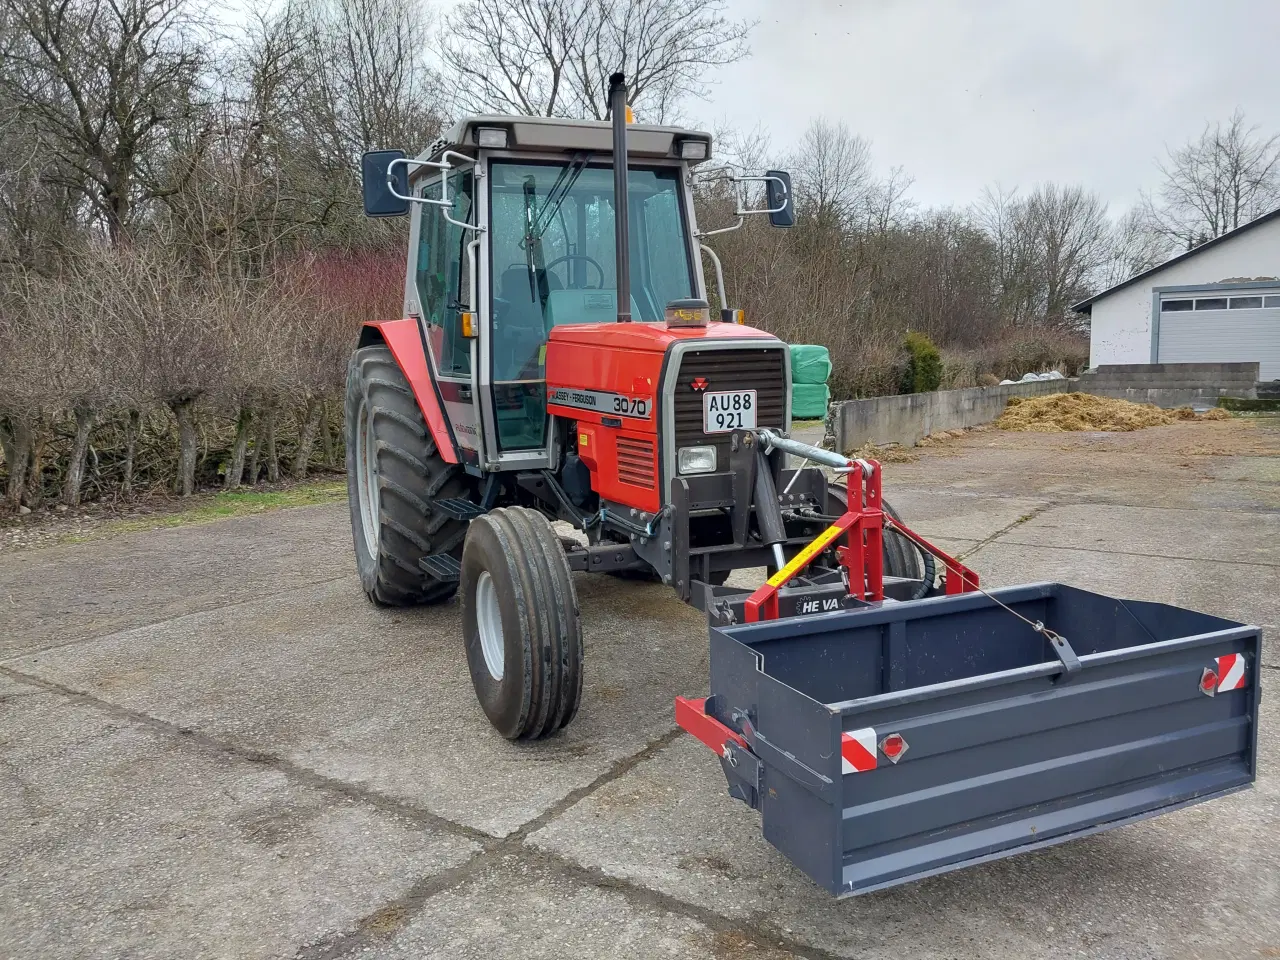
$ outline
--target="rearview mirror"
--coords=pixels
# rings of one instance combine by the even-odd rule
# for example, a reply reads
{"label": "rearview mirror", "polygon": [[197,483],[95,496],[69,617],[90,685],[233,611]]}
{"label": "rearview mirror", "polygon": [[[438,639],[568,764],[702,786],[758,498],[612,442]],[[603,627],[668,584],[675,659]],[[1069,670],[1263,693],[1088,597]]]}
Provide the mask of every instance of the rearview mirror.
{"label": "rearview mirror", "polygon": [[[363,203],[366,216],[373,217],[401,216],[407,213],[409,208],[408,201],[394,195],[388,185],[388,168],[393,161],[406,158],[403,150],[366,151],[362,157]],[[397,164],[391,173],[396,192],[406,197],[409,192],[407,164]]]}
{"label": "rearview mirror", "polygon": [[771,224],[776,227],[793,227],[795,223],[794,201],[790,173],[778,170],[772,170],[765,173],[767,203]]}

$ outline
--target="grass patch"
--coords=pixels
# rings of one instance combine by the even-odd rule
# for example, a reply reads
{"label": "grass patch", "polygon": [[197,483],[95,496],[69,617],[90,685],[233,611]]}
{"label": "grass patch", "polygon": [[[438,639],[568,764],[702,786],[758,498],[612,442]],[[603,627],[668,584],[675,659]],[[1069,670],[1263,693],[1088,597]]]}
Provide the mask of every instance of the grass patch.
{"label": "grass patch", "polygon": [[1280,412],[1280,399],[1270,398],[1249,399],[1245,398],[1219,397],[1217,403],[1220,408],[1236,412]]}
{"label": "grass patch", "polygon": [[327,479],[274,490],[241,490],[194,497],[189,503],[171,512],[163,512],[145,516],[108,521],[84,534],[68,537],[64,542],[79,542],[126,533],[203,523],[290,508],[335,503],[347,499],[346,480]]}

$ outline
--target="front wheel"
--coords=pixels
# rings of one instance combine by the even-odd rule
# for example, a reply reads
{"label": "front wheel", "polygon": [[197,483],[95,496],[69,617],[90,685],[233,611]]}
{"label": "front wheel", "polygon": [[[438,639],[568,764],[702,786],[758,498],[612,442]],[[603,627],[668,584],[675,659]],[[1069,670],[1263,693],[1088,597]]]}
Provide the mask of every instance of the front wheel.
{"label": "front wheel", "polygon": [[[919,579],[927,576],[927,568],[918,549],[903,536],[887,532],[883,537],[883,573],[887,576],[909,579]],[[847,512],[847,487],[838,483],[829,483],[827,491],[827,513],[833,515],[839,515]],[[886,500],[882,500],[883,511],[893,519],[901,521],[899,514]],[[842,537],[840,542],[844,543],[846,539]]]}
{"label": "front wheel", "polygon": [[568,724],[576,714],[581,699],[583,656],[578,603],[567,558],[549,522],[538,512],[519,507],[494,510],[471,521],[462,553],[460,589],[464,641],[470,673],[480,706],[494,728],[506,739],[535,739],[551,735]]}

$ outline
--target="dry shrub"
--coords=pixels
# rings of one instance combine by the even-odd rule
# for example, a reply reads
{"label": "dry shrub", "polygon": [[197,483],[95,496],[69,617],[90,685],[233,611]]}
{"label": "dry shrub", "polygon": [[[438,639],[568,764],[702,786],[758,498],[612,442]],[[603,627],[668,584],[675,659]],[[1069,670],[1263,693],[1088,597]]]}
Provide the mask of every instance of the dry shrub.
{"label": "dry shrub", "polygon": [[1011,398],[1004,413],[996,422],[997,428],[1012,431],[1053,433],[1082,431],[1125,432],[1156,426],[1163,426],[1186,420],[1219,420],[1231,417],[1226,411],[1212,410],[1200,417],[1189,408],[1165,410],[1151,404],[1140,404],[1082,393],[1067,393],[1025,398]]}
{"label": "dry shrub", "polygon": [[1197,419],[1212,421],[1216,421],[1231,420],[1233,416],[1230,411],[1222,408],[1211,408],[1203,414],[1198,415]]}
{"label": "dry shrub", "polygon": [[945,362],[947,375],[944,379],[944,387],[958,387],[976,385],[995,385],[1004,379],[1018,381],[1025,373],[1057,370],[1069,377],[1077,376],[1089,363],[1089,342],[1083,335],[1046,328],[1011,330],[992,338],[989,345],[976,350],[948,352]]}
{"label": "dry shrub", "polygon": [[839,355],[832,349],[833,370],[829,383],[834,401],[897,394],[905,369],[901,353],[895,346],[884,344],[867,344],[862,349],[842,351]]}
{"label": "dry shrub", "polygon": [[[981,372],[976,356],[971,352],[954,352],[946,351],[943,356],[943,371],[940,389],[960,389],[983,385],[981,379],[990,375]],[[995,383],[1000,382],[995,378]]]}

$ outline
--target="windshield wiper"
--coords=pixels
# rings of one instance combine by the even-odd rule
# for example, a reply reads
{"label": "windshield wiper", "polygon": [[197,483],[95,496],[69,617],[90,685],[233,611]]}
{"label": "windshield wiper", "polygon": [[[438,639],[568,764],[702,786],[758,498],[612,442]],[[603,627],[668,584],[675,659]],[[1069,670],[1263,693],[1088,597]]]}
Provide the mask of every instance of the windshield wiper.
{"label": "windshield wiper", "polygon": [[526,232],[524,245],[529,276],[531,301],[541,302],[537,272],[545,267],[545,259],[542,252],[541,233],[536,226],[537,217],[535,212],[536,198],[536,182],[533,175],[525,176],[522,187],[525,209]]}
{"label": "windshield wiper", "polygon": [[569,166],[562,169],[561,174],[548,192],[546,201],[536,223],[539,238],[547,228],[590,160],[592,155],[585,152],[575,155]]}

